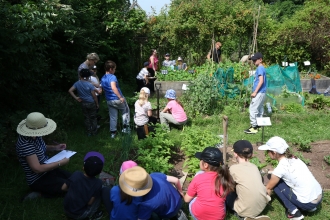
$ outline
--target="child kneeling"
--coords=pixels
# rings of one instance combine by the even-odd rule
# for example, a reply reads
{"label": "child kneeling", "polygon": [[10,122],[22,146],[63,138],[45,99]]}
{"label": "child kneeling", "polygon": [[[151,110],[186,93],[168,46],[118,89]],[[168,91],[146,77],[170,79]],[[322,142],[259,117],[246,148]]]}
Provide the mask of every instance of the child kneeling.
{"label": "child kneeling", "polygon": [[94,219],[100,219],[103,215],[102,211],[96,212],[100,205],[101,199],[102,181],[94,176],[98,175],[102,171],[104,163],[104,159],[103,155],[97,152],[88,152],[84,158],[84,173],[77,171],[72,174],[65,184],[65,187],[68,191],[64,199],[64,207],[66,215],[71,218],[76,219],[83,219],[87,218]]}

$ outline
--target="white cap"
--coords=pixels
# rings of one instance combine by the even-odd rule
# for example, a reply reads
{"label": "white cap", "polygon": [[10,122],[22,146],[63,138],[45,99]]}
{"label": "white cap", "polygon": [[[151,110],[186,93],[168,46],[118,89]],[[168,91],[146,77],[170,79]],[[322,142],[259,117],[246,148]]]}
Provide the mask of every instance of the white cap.
{"label": "white cap", "polygon": [[145,93],[149,95],[150,95],[150,89],[146,87],[142,87],[144,88],[141,88],[142,91],[143,89]]}
{"label": "white cap", "polygon": [[286,142],[283,138],[276,136],[274,136],[268,140],[266,144],[259,147],[257,148],[260,150],[268,150],[276,152],[280,154],[284,154],[287,149],[288,148],[289,148],[288,144]]}
{"label": "white cap", "polygon": [[177,60],[179,61],[182,61],[182,58],[180,57],[179,56]]}

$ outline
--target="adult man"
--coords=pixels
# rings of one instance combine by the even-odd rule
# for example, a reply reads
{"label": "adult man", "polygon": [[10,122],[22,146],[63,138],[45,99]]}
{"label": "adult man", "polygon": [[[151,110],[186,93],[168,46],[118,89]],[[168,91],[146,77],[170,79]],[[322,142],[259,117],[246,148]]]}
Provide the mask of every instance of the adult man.
{"label": "adult man", "polygon": [[252,92],[251,96],[252,100],[251,100],[249,109],[250,115],[250,124],[251,124],[250,128],[244,131],[245,133],[250,134],[254,134],[258,132],[258,127],[257,123],[256,118],[262,116],[264,111],[264,107],[263,106],[266,96],[267,83],[266,74],[266,70],[264,66],[262,64],[263,59],[263,55],[259,52],[258,52],[253,55],[250,58],[257,67],[255,74],[255,78],[253,84]]}
{"label": "adult man", "polygon": [[170,54],[168,53],[165,54],[165,59],[162,64],[162,66],[167,67],[171,67],[169,66],[174,65],[173,61],[168,59],[170,59]]}
{"label": "adult man", "polygon": [[[82,69],[90,69],[90,71],[95,64],[96,66],[96,64],[99,60],[99,56],[95,53],[89,53],[86,58],[86,61],[85,61],[81,64],[80,65],[78,68],[78,80],[80,79],[80,75],[79,74]],[[90,74],[93,75],[93,73]]]}
{"label": "adult man", "polygon": [[215,46],[212,53],[212,50],[209,51],[207,55],[207,59],[210,60],[212,59],[214,61],[212,62],[219,63],[221,59],[221,50],[222,44],[220,42],[216,42]]}

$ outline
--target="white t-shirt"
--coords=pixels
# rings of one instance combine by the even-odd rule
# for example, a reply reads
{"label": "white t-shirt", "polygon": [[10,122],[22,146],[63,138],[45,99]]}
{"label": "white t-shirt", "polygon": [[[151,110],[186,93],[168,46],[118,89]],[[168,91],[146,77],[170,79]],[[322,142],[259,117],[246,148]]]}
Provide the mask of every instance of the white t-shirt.
{"label": "white t-shirt", "polygon": [[139,103],[139,101],[138,99],[135,103],[135,112],[134,121],[136,125],[141,126],[142,126],[148,123],[149,119],[148,114],[148,110],[152,110],[150,102],[146,102],[145,104],[141,106]]}
{"label": "white t-shirt", "polygon": [[146,68],[142,68],[136,78],[140,80],[143,80],[145,76],[148,76],[149,74],[148,70]]}
{"label": "white t-shirt", "polygon": [[[101,86],[99,83],[98,79],[96,77],[92,76],[90,78],[91,82],[96,83],[94,84],[99,84]],[[99,91],[101,91],[101,89],[96,87],[95,88]],[[98,97],[99,94],[96,92],[95,93]]]}
{"label": "white t-shirt", "polygon": [[274,170],[272,174],[280,178],[291,188],[293,192],[297,197],[298,201],[304,203],[308,203],[314,200],[322,193],[322,189],[320,185],[315,178],[306,165],[306,164],[299,159],[292,158],[292,159],[285,158],[280,160],[278,166]]}

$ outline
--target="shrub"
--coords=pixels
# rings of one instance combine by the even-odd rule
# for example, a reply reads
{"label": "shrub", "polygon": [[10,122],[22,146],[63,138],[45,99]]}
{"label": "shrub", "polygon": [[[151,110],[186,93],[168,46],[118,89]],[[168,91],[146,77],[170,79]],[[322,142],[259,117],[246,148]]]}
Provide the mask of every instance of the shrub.
{"label": "shrub", "polygon": [[324,157],[325,162],[329,164],[330,166],[330,154],[325,156]]}

